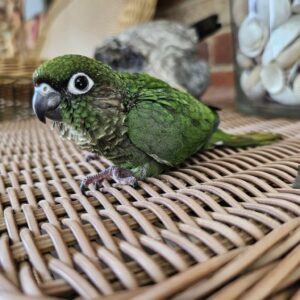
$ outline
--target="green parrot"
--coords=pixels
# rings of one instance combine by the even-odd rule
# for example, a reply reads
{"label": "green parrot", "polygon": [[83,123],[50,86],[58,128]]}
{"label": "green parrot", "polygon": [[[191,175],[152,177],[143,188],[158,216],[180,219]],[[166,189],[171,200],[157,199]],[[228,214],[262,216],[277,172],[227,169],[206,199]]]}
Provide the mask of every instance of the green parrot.
{"label": "green parrot", "polygon": [[33,109],[39,120],[45,123],[47,118],[53,120],[53,126],[57,128],[61,136],[77,144],[80,148],[98,155],[103,155],[115,165],[97,174],[88,176],[81,182],[81,191],[85,192],[89,184],[112,178],[116,183],[137,186],[137,179],[143,179],[149,176],[155,176],[170,168],[178,165],[198,151],[219,146],[243,147],[267,144],[278,139],[278,136],[271,133],[252,133],[244,135],[236,135],[228,134],[218,129],[219,118],[216,110],[204,104],[190,95],[174,88],[162,81],[145,74],[133,74],[112,70],[109,66],[90,58],[78,55],[64,55],[45,62],[34,71],[33,78],[35,89],[33,100]]}

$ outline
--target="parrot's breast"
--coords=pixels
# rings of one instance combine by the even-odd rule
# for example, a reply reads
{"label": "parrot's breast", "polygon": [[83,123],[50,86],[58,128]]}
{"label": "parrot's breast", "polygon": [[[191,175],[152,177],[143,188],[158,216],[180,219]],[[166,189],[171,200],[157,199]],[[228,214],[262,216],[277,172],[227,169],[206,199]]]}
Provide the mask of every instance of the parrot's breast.
{"label": "parrot's breast", "polygon": [[64,114],[64,122],[56,126],[58,128],[60,136],[71,141],[77,145],[82,149],[105,156],[109,159],[120,156],[123,151],[122,147],[120,145],[128,138],[127,134],[128,128],[125,123],[126,116],[120,107],[103,108],[99,105],[93,107],[87,106],[81,109],[80,117],[79,119],[75,112],[73,115],[69,110],[69,114]]}
{"label": "parrot's breast", "polygon": [[62,138],[72,142],[82,149],[85,150],[93,152],[92,150],[95,146],[90,136],[87,134],[81,131],[75,130],[73,127],[63,123],[57,122],[53,122],[53,127],[58,129],[59,134]]}

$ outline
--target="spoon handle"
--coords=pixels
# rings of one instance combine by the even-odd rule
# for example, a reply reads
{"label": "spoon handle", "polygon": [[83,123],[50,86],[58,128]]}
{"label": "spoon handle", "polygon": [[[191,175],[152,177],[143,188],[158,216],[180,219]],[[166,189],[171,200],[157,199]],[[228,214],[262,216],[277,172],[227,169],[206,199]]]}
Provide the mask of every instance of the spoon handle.
{"label": "spoon handle", "polygon": [[248,12],[249,12],[248,14],[250,17],[256,15],[256,4],[257,0],[249,0],[248,3]]}

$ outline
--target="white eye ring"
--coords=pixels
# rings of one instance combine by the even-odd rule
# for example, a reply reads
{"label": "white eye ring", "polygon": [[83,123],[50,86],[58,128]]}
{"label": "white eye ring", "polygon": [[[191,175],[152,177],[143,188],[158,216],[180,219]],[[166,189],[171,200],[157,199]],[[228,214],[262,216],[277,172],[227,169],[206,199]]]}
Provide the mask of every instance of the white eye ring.
{"label": "white eye ring", "polygon": [[68,83],[68,91],[71,93],[76,95],[83,94],[87,93],[93,86],[94,85],[94,81],[87,75],[84,73],[79,72],[79,73],[74,74],[70,79]]}

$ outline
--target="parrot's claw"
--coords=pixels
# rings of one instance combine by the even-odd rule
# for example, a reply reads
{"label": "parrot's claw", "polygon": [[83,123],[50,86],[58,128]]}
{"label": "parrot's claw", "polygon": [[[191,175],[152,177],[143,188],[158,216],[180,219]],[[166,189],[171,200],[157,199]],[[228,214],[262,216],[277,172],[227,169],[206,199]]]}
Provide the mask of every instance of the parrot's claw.
{"label": "parrot's claw", "polygon": [[119,185],[129,185],[135,188],[138,186],[138,181],[131,171],[124,169],[116,167],[112,167],[114,168],[112,172],[112,177],[118,186]]}
{"label": "parrot's claw", "polygon": [[137,188],[139,185],[137,180],[134,176],[134,179],[129,179],[133,182],[131,183],[115,183],[111,185],[115,188],[119,188],[125,184],[127,184],[133,187],[133,188]]}
{"label": "parrot's claw", "polygon": [[98,160],[100,159],[99,155],[98,155],[94,153],[89,152],[85,152],[83,155],[84,161],[86,162],[90,162],[92,160]]}
{"label": "parrot's claw", "polygon": [[84,184],[84,180],[83,179],[80,185],[80,190],[83,195],[86,195],[87,187],[85,183]]}
{"label": "parrot's claw", "polygon": [[89,175],[85,177],[82,181],[80,185],[80,189],[83,195],[84,194],[85,195],[89,185],[93,183],[96,183],[98,189],[99,185],[103,182],[104,179],[112,179],[117,183],[115,184],[124,185],[129,185],[135,188],[138,186],[138,182],[137,178],[133,175],[133,173],[128,170],[124,169],[114,166],[108,168],[101,172],[94,175]]}
{"label": "parrot's claw", "polygon": [[294,183],[293,186],[294,189],[300,189],[300,165],[298,168],[298,175],[297,175]]}
{"label": "parrot's claw", "polygon": [[103,183],[102,185],[102,181],[99,181],[95,183],[95,189],[98,190],[102,192],[102,191],[104,188]]}

